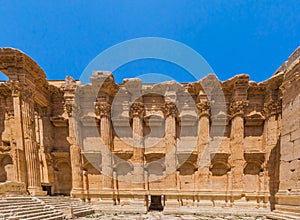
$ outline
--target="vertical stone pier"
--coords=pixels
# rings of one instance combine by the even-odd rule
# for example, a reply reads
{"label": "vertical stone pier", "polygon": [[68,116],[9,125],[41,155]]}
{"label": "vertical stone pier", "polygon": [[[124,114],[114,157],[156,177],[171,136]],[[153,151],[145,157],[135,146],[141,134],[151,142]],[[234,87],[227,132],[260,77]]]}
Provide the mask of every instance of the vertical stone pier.
{"label": "vertical stone pier", "polygon": [[132,121],[133,143],[133,154],[132,161],[134,168],[134,179],[133,183],[137,183],[137,188],[142,189],[144,189],[144,153],[143,132],[143,124],[144,106],[142,102],[134,102],[131,106],[129,114],[133,121]]}
{"label": "vertical stone pier", "polygon": [[112,155],[112,135],[111,118],[110,120],[111,114],[111,106],[109,103],[103,102],[97,102],[96,105],[96,115],[100,115],[100,130],[102,143],[101,144],[102,165],[103,181],[103,189],[110,189],[110,191],[113,187],[113,182]]}
{"label": "vertical stone pier", "polygon": [[78,113],[76,109],[75,108],[75,95],[76,83],[74,79],[70,77],[66,77],[66,85],[64,88],[65,108],[68,118],[68,130],[69,135],[67,139],[70,145],[70,157],[72,172],[72,186],[71,195],[75,197],[79,197],[82,198],[84,190],[83,189],[83,172],[82,165],[81,150],[77,142],[75,135],[76,129],[75,131],[76,123],[76,117],[75,113]]}
{"label": "vertical stone pier", "polygon": [[27,90],[22,97],[22,117],[24,136],[24,146],[25,156],[27,167],[27,180],[28,190],[30,194],[36,196],[40,195],[44,195],[47,193],[42,191],[41,183],[40,166],[39,155],[39,151],[38,146],[36,141],[35,124],[34,104],[33,95],[33,91]]}
{"label": "vertical stone pier", "polygon": [[176,151],[176,118],[178,115],[178,111],[176,105],[172,102],[166,102],[164,107],[165,117],[165,133],[166,153],[165,160],[166,170],[166,174],[169,181],[168,188],[171,189],[176,189],[176,170],[177,166]]}
{"label": "vertical stone pier", "polygon": [[209,188],[208,175],[209,177],[209,168],[208,166],[210,158],[209,159],[208,151],[210,132],[210,105],[209,101],[201,101],[196,105],[199,119],[198,126],[198,137],[197,144],[198,160],[197,165],[198,163],[198,171],[199,179],[197,180],[198,184],[198,189],[201,190],[208,190]]}

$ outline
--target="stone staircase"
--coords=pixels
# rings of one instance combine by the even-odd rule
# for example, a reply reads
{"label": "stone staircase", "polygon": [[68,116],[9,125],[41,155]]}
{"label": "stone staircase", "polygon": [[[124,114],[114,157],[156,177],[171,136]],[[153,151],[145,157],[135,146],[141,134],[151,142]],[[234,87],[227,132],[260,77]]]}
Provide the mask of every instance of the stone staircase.
{"label": "stone staircase", "polygon": [[47,220],[61,220],[65,218],[62,212],[57,210],[52,206],[46,204],[38,198],[26,196],[15,196],[13,197],[6,197],[0,200],[0,219],[11,220],[42,220],[40,219]]}
{"label": "stone staircase", "polygon": [[273,213],[267,216],[268,217],[272,219],[281,220],[300,220],[300,213],[292,213],[286,212],[275,210]]}
{"label": "stone staircase", "polygon": [[72,198],[64,196],[46,196],[42,197],[37,197],[41,200],[44,201],[46,205],[52,206],[56,209],[60,211],[68,218],[83,217],[94,213],[94,210],[88,205],[84,202],[79,199],[75,198]]}

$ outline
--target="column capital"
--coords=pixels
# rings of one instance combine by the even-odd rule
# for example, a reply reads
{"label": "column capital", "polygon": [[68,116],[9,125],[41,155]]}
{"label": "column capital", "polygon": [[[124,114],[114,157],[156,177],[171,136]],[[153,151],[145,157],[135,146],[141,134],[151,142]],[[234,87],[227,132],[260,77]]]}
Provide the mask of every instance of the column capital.
{"label": "column capital", "polygon": [[197,112],[200,119],[203,116],[208,116],[209,118],[210,114],[210,102],[208,101],[202,101],[204,102],[200,102],[196,104]]}
{"label": "column capital", "polygon": [[174,118],[178,116],[179,113],[177,107],[175,103],[171,102],[166,102],[164,105],[163,110],[165,117],[169,117],[170,116],[174,117]]}
{"label": "column capital", "polygon": [[282,109],[282,100],[271,100],[265,103],[264,104],[263,113],[265,116],[267,118],[273,115],[277,115],[277,114],[281,113]]}
{"label": "column capital", "polygon": [[101,117],[105,116],[110,117],[111,113],[111,105],[109,103],[105,102],[95,102],[95,113],[96,115]]}
{"label": "column capital", "polygon": [[144,114],[144,104],[141,102],[135,102],[133,103],[132,103],[131,107],[130,105],[129,115],[131,118],[136,117],[142,117]]}
{"label": "column capital", "polygon": [[73,105],[74,105],[73,101],[67,100],[69,101],[66,101],[64,105],[65,109],[65,110],[67,113],[68,117],[72,117]]}
{"label": "column capital", "polygon": [[229,110],[231,116],[234,117],[240,115],[238,116],[243,116],[244,114],[245,107],[248,106],[248,101],[235,101],[231,102]]}
{"label": "column capital", "polygon": [[12,92],[12,96],[15,97],[21,96],[20,95],[20,90],[21,90],[20,86],[20,82],[19,81],[15,81],[11,80],[7,82],[8,85]]}

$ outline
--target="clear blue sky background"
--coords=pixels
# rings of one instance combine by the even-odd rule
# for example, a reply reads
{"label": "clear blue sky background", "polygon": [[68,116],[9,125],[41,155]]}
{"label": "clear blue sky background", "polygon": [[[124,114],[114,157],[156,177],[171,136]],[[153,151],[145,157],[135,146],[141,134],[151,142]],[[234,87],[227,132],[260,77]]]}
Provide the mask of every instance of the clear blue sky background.
{"label": "clear blue sky background", "polygon": [[[30,1],[0,0],[0,47],[12,47],[20,49],[34,59],[42,68],[46,72],[48,79],[64,79],[67,74],[79,79],[83,70],[94,57],[104,50],[120,42],[134,38],[151,36],[169,38],[186,44],[202,55],[207,61],[221,80],[225,80],[239,73],[248,73],[253,81],[262,81],[270,77],[274,72],[300,44],[300,0],[290,0],[230,1],[213,0],[185,1],[174,0],[166,1],[149,1],[145,0],[111,1],[102,0],[94,1],[38,1],[34,0]],[[116,71],[116,78],[119,82],[123,78],[150,72],[168,72],[176,75],[178,81],[188,81],[180,68],[161,62],[142,61],[130,63]]]}

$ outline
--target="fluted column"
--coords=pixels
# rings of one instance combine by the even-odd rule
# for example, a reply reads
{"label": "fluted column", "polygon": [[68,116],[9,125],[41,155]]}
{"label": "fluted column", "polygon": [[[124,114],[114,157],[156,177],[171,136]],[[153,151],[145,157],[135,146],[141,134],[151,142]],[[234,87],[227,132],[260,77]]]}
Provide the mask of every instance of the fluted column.
{"label": "fluted column", "polygon": [[208,149],[210,126],[210,103],[207,101],[203,101],[205,102],[201,102],[196,105],[198,113],[199,118],[198,129],[197,152],[198,152],[198,172],[199,178],[197,178],[197,184],[199,189],[208,189],[209,187],[208,177],[209,175],[209,159],[210,161]]}
{"label": "fluted column", "polygon": [[132,162],[134,166],[134,175],[135,179],[133,181],[139,185],[138,187],[140,188],[144,188],[144,151],[143,130],[143,123],[144,107],[143,103],[139,102],[134,102],[131,106],[129,114],[133,121],[132,123],[133,139],[133,145],[134,143]]}
{"label": "fluted column", "polygon": [[243,180],[244,157],[244,120],[243,115],[244,117],[244,107],[248,105],[246,101],[236,101],[232,103],[231,102],[230,110],[231,116],[232,114],[231,128],[230,139],[231,157],[231,161],[233,177],[233,191],[242,191],[243,189],[243,184],[242,180]]}
{"label": "fluted column", "polygon": [[177,166],[176,151],[176,118],[178,115],[178,110],[176,106],[173,102],[166,102],[164,107],[165,121],[165,131],[166,153],[165,159],[166,171],[166,175],[167,175],[170,182],[169,186],[174,188],[175,190],[176,188],[176,170]]}
{"label": "fluted column", "polygon": [[103,102],[98,102],[100,103],[96,103],[96,115],[100,116],[100,128],[101,138],[104,145],[103,147],[104,147],[102,151],[101,150],[102,158],[102,165],[103,183],[103,189],[112,189],[113,187],[113,180],[112,157],[111,150],[112,152],[112,131],[110,115],[111,115],[111,107],[109,103]]}
{"label": "fluted column", "polygon": [[71,195],[73,196],[76,194],[82,194],[83,192],[83,173],[82,164],[81,151],[80,147],[79,147],[75,137],[74,125],[73,110],[73,105],[74,105],[73,101],[68,101],[65,103],[65,107],[68,114],[69,134],[67,138],[68,141],[70,145],[70,157],[72,173],[72,186]]}
{"label": "fluted column", "polygon": [[13,142],[14,149],[14,153],[16,160],[15,159],[16,164],[15,164],[17,175],[17,181],[27,183],[26,173],[27,175],[26,169],[24,149],[23,127],[22,124],[22,104],[21,99],[19,82],[17,81],[10,81],[9,84],[10,87],[12,92],[13,103],[14,127],[14,134],[15,134]]}
{"label": "fluted column", "polygon": [[42,195],[46,193],[42,191],[41,184],[40,168],[39,163],[40,163],[39,158],[39,151],[38,146],[36,140],[34,110],[34,102],[32,96],[32,92],[28,90],[22,94],[22,120],[24,135],[24,144],[25,156],[27,168],[27,180],[28,190],[31,195]]}

